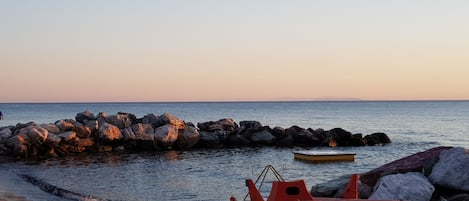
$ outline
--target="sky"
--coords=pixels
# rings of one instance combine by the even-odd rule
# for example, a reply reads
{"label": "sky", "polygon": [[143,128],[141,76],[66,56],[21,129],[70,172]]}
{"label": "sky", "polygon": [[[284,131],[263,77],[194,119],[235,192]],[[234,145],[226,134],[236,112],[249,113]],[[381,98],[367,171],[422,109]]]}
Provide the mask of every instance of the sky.
{"label": "sky", "polygon": [[240,1],[230,0],[151,0],[146,1],[102,0],[97,1],[53,0],[0,0],[0,102],[142,102],[165,101],[252,101],[356,99],[373,100],[469,100],[469,1],[417,1],[399,0],[387,1],[365,0],[297,0],[293,1],[261,0]]}

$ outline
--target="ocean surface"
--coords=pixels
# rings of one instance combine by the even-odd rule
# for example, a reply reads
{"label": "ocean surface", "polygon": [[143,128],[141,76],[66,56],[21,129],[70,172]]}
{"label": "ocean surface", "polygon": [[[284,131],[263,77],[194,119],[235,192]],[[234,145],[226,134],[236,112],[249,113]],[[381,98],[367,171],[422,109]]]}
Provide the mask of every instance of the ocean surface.
{"label": "ocean surface", "polygon": [[[90,195],[109,200],[228,200],[231,195],[242,201],[247,192],[245,178],[256,178],[266,165],[272,164],[286,180],[305,179],[308,189],[313,185],[323,183],[347,174],[365,172],[384,164],[411,154],[438,146],[457,146],[469,149],[469,101],[326,101],[324,102],[220,102],[198,103],[80,103],[12,104],[0,103],[0,107],[5,119],[0,122],[0,127],[33,121],[37,123],[52,123],[59,119],[74,119],[76,114],[85,110],[89,110],[96,114],[103,112],[114,114],[118,112],[129,112],[141,117],[150,113],[160,114],[168,112],[188,122],[196,123],[227,118],[232,118],[237,122],[244,120],[256,120],[271,127],[280,126],[286,128],[295,125],[305,128],[317,128],[330,129],[339,127],[354,133],[370,134],[374,132],[385,132],[393,142],[385,146],[349,147],[328,148],[324,147],[300,147],[280,148],[270,147],[211,149],[201,149],[186,151],[170,151],[150,153],[115,153],[85,154],[71,157],[51,159],[42,161],[0,161],[0,198],[8,196],[14,200],[67,200],[44,192],[35,186],[26,182],[16,175],[27,174],[61,188],[85,195]],[[356,152],[356,162],[347,162],[316,164],[307,163],[293,159],[292,151],[304,149],[319,150],[339,150]],[[268,187],[262,190],[264,194],[269,192]]]}

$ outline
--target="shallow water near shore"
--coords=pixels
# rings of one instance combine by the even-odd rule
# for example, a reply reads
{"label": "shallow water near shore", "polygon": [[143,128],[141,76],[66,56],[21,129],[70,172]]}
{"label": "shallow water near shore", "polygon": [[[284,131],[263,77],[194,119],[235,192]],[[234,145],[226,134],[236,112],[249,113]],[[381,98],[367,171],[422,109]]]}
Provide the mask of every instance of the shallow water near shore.
{"label": "shallow water near shore", "polygon": [[[12,190],[8,192],[26,200],[62,200],[62,198],[42,192],[36,187],[23,181],[18,175],[27,174],[64,189],[86,195],[91,195],[110,200],[228,200],[231,195],[242,201],[247,191],[244,181],[247,177],[255,179],[266,165],[272,164],[286,180],[305,179],[308,187],[348,174],[365,172],[396,159],[437,146],[454,146],[469,147],[469,140],[465,136],[469,131],[469,101],[379,102],[362,102],[291,102],[225,103],[146,103],[52,104],[0,104],[6,120],[0,122],[2,126],[31,121],[46,123],[65,118],[74,118],[75,114],[88,109],[95,113],[103,111],[112,114],[120,111],[133,113],[140,117],[146,114],[169,112],[182,119],[196,123],[230,117],[238,122],[244,120],[259,120],[263,125],[288,127],[294,125],[305,127],[330,129],[338,126],[354,133],[369,134],[373,132],[386,132],[393,142],[385,146],[363,147],[341,147],[332,149],[357,153],[355,162],[348,162],[313,164],[293,159],[292,151],[306,149],[331,150],[327,147],[315,148],[294,147],[286,148],[264,147],[250,147],[215,149],[199,149],[184,151],[171,151],[159,152],[82,154],[65,158],[50,159],[42,161],[5,161],[0,164],[0,171],[7,172],[0,180],[1,189],[37,189],[35,190]],[[263,192],[267,194],[268,188],[264,188]]]}

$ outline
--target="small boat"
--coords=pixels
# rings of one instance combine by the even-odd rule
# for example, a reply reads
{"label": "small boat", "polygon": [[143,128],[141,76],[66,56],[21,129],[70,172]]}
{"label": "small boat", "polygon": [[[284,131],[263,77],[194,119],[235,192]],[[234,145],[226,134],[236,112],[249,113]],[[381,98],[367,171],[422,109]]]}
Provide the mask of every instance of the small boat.
{"label": "small boat", "polygon": [[294,158],[297,159],[303,160],[315,163],[326,162],[344,161],[353,162],[356,154],[351,152],[326,151],[294,151]]}
{"label": "small boat", "polygon": [[[249,191],[244,199],[245,201],[249,195],[250,201],[264,201],[264,199],[259,191],[262,185],[269,170],[274,174],[278,181],[273,181],[271,191],[267,201],[371,201],[367,199],[359,199],[358,194],[358,174],[353,174],[347,186],[346,190],[341,198],[313,197],[309,192],[306,187],[304,180],[285,181],[275,169],[272,165],[267,165],[257,179],[255,183],[250,179],[245,180]],[[257,182],[259,181],[261,177],[263,177],[258,189],[256,186]],[[231,196],[230,201],[236,201],[236,198],[232,197]],[[396,200],[386,200],[389,201],[398,201]]]}

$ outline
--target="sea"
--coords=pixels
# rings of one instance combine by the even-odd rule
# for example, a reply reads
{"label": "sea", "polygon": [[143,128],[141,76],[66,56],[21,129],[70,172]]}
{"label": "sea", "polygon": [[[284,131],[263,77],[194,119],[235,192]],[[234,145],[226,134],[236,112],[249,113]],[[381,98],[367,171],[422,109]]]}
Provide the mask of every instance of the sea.
{"label": "sea", "polygon": [[[128,112],[140,117],[152,113],[158,115],[168,112],[188,122],[196,123],[227,118],[232,118],[237,122],[245,120],[254,120],[271,127],[279,126],[285,128],[295,125],[305,128],[322,129],[342,128],[353,133],[370,134],[376,132],[385,132],[393,142],[383,146],[345,147],[240,147],[209,149],[197,149],[181,151],[171,150],[157,152],[80,154],[75,156],[54,158],[40,161],[30,160],[0,160],[0,200],[37,200],[68,200],[68,199],[47,193],[25,180],[19,175],[28,175],[62,189],[107,200],[182,200],[210,200],[215,201],[228,200],[232,196],[242,201],[248,192],[245,183],[246,178],[256,179],[266,165],[273,165],[285,180],[305,179],[308,188],[353,173],[363,173],[400,158],[438,146],[451,146],[469,148],[469,101],[306,101],[302,102],[194,102],[146,103],[0,103],[0,109],[5,117],[0,122],[0,127],[33,121],[37,123],[52,123],[60,119],[74,119],[77,113],[88,110],[96,114],[103,112],[114,115],[118,112]],[[316,164],[295,160],[292,152],[298,150],[329,150],[353,152],[357,154],[354,162],[321,163]],[[269,191],[267,183],[261,193],[266,196]],[[266,181],[274,179],[269,175]]]}

